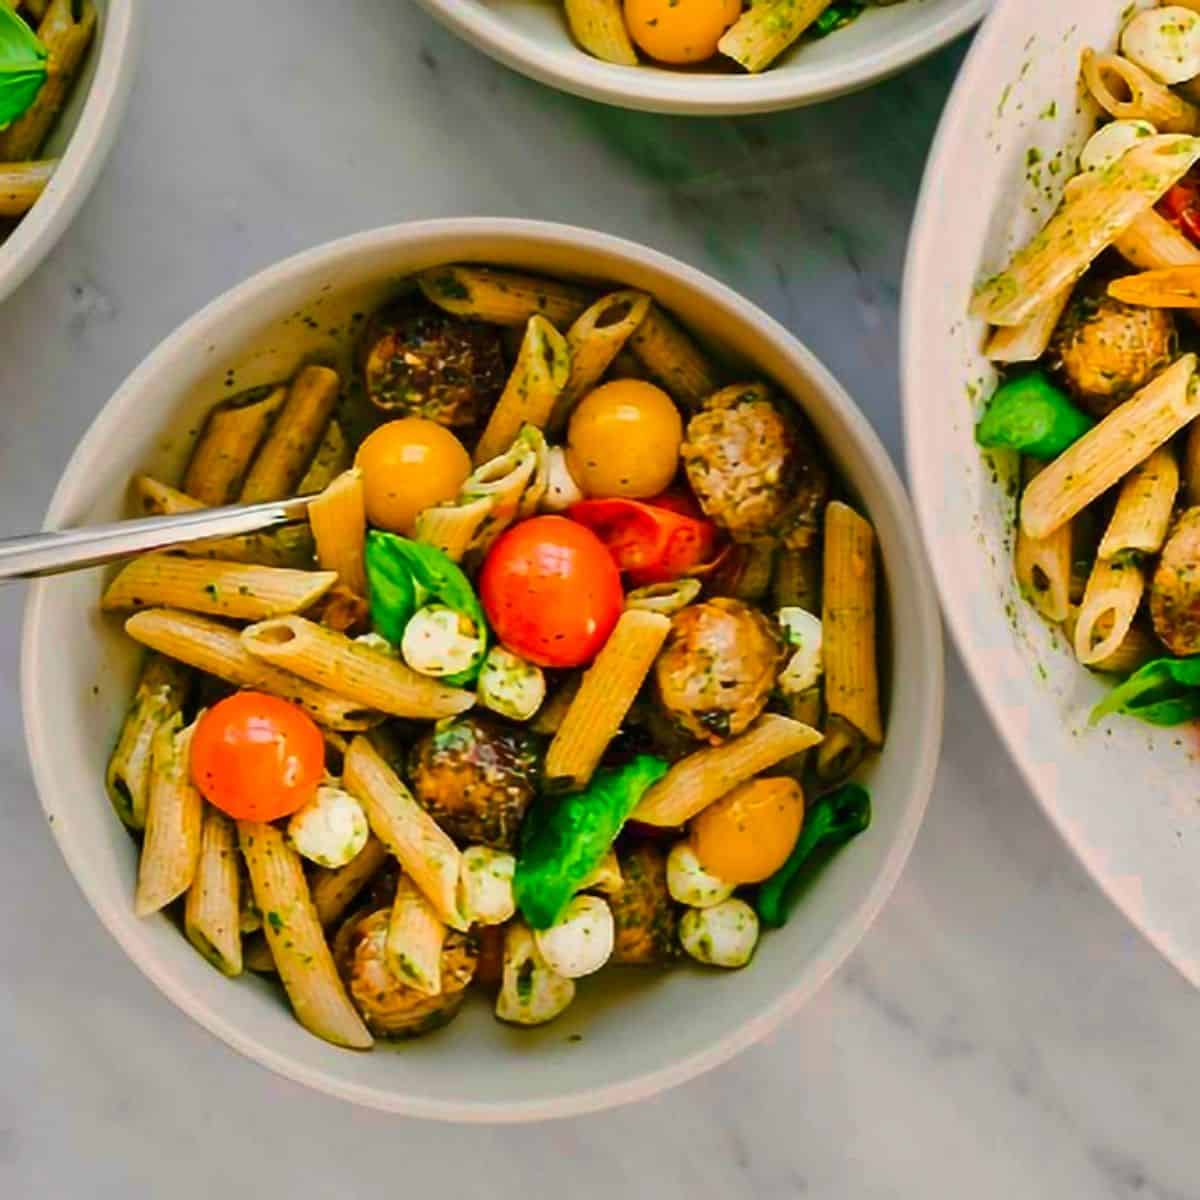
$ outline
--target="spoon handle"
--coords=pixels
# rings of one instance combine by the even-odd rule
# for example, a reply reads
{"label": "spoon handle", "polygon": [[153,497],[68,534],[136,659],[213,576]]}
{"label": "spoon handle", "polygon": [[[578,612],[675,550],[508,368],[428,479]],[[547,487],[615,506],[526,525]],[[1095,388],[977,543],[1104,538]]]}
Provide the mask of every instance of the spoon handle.
{"label": "spoon handle", "polygon": [[224,537],[252,533],[306,519],[309,496],[277,501],[204,509],[178,514],[134,519],[87,527],[0,539],[0,583],[73,571],[164,548],[212,537]]}

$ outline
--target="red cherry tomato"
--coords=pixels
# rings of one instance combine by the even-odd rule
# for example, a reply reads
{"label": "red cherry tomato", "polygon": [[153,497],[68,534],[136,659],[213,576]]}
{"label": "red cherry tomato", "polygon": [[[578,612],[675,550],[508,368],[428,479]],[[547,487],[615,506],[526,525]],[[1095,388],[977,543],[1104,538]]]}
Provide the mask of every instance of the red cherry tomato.
{"label": "red cherry tomato", "polygon": [[1173,223],[1193,242],[1200,245],[1200,177],[1195,172],[1190,174],[1171,188],[1159,203],[1158,208],[1161,214]]}
{"label": "red cherry tomato", "polygon": [[560,516],[541,516],[522,522],[506,531],[487,554],[479,578],[480,594],[487,618],[500,641],[517,655],[544,667],[574,667],[590,661],[607,640],[622,610],[624,599],[618,571],[608,551],[596,536],[582,525]]}
{"label": "red cherry tomato", "polygon": [[572,506],[568,515],[594,532],[606,546],[620,570],[627,572],[630,582],[640,586],[677,579],[710,558],[716,541],[716,527],[697,514],[685,497],[665,495],[647,503],[621,498],[582,501]]}
{"label": "red cherry tomato", "polygon": [[302,709],[282,699],[253,691],[241,691],[217,703],[200,718],[191,743],[190,765],[193,782],[208,802],[235,819],[271,821],[294,812],[313,798],[324,774],[324,740],[318,727]]}

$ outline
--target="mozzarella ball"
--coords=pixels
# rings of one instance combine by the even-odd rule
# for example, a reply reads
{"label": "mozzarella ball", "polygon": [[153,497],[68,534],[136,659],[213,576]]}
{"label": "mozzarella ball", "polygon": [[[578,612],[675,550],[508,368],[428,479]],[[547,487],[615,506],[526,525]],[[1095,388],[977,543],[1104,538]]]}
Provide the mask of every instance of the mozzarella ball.
{"label": "mozzarella ball", "polygon": [[515,721],[525,721],[534,716],[540,708],[546,696],[545,677],[540,667],[521,658],[505,647],[497,645],[490,650],[484,660],[477,683],[477,694],[479,703],[490,710]]}
{"label": "mozzarella ball", "polygon": [[469,846],[462,854],[458,886],[458,909],[468,922],[486,925],[500,925],[515,914],[516,908],[512,886],[516,863],[513,855],[486,846]]}
{"label": "mozzarella ball", "polygon": [[558,446],[551,446],[548,451],[547,464],[547,486],[539,507],[544,511],[559,513],[564,512],[574,504],[584,499],[583,493],[567,465],[565,448]]}
{"label": "mozzarella ball", "polygon": [[1115,164],[1138,142],[1145,138],[1155,136],[1156,128],[1145,120],[1117,120],[1105,125],[1089,139],[1080,155],[1080,168],[1085,171],[1102,171]]}
{"label": "mozzarella ball", "polygon": [[539,1025],[553,1020],[569,1006],[575,995],[575,985],[573,981],[554,972],[545,962],[528,927],[516,920],[506,928],[501,986],[494,1013],[501,1021],[526,1026]]}
{"label": "mozzarella ball", "polygon": [[753,909],[745,902],[732,897],[713,907],[701,909],[691,908],[683,916],[680,923],[680,939],[685,952],[701,963],[728,968],[740,968],[751,960],[759,935],[759,921]]}
{"label": "mozzarella ball", "polygon": [[778,611],[778,618],[788,645],[794,648],[777,681],[780,690],[786,695],[798,695],[816,684],[822,672],[822,622],[817,616],[798,606],[785,606]]}
{"label": "mozzarella ball", "polygon": [[415,671],[433,677],[454,675],[467,670],[476,662],[483,650],[481,633],[471,620],[445,605],[431,604],[417,611],[406,625],[402,639],[401,652],[406,663]]}
{"label": "mozzarella ball", "polygon": [[1162,83],[1170,85],[1185,82],[1200,74],[1200,14],[1178,5],[1169,5],[1140,12],[1126,26],[1121,36],[1120,49],[1126,57]]}
{"label": "mozzarella ball", "polygon": [[369,836],[369,826],[361,805],[351,794],[336,786],[322,785],[317,790],[315,797],[292,815],[288,824],[288,836],[293,846],[300,855],[324,867],[335,868],[350,862],[363,848]]}
{"label": "mozzarella ball", "polygon": [[706,872],[689,841],[675,843],[668,856],[666,869],[668,890],[672,898],[682,904],[699,909],[711,907],[721,903],[732,895],[735,885]]}
{"label": "mozzarella ball", "polygon": [[534,935],[537,946],[548,966],[558,974],[569,979],[582,977],[597,971],[610,957],[614,946],[615,930],[612,911],[600,897],[580,894],[571,900],[558,923],[548,929],[537,931]]}

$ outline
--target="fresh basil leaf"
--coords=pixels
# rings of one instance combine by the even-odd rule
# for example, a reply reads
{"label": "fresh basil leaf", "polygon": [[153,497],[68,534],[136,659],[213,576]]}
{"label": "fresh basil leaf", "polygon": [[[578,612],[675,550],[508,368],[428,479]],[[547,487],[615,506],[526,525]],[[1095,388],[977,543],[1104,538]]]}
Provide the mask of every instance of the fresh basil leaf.
{"label": "fresh basil leaf", "polygon": [[1172,726],[1200,717],[1200,658],[1162,658],[1147,663],[1114,688],[1092,711],[1088,722],[1095,725],[1106,716],[1116,713],[1132,716],[1149,723],[1162,726]]}
{"label": "fresh basil leaf", "polygon": [[47,51],[26,22],[12,10],[0,4],[0,128],[4,128],[28,110],[36,99],[47,76]]}

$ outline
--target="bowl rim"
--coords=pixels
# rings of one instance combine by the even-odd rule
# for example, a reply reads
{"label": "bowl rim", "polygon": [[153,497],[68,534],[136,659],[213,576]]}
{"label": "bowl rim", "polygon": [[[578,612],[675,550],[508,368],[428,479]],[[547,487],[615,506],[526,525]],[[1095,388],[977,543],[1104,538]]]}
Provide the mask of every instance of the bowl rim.
{"label": "bowl rim", "polygon": [[931,216],[939,197],[940,183],[954,167],[958,148],[978,126],[971,111],[972,85],[979,65],[995,57],[1006,43],[1005,17],[1016,2],[999,1],[979,32],[963,64],[941,118],[926,165],[911,228],[903,278],[900,335],[902,419],[905,431],[906,463],[910,491],[944,613],[954,643],[993,726],[1048,821],[1104,895],[1167,960],[1194,985],[1200,988],[1200,961],[1189,957],[1175,944],[1171,932],[1150,922],[1145,912],[1130,906],[1115,877],[1105,871],[1055,801],[1056,782],[1051,765],[1040,766],[1034,761],[989,684],[987,670],[972,635],[968,596],[954,574],[962,569],[944,555],[938,527],[938,472],[928,463],[922,439],[914,435],[922,418],[922,398],[928,394],[918,373],[925,324],[918,308],[918,297],[934,294],[938,282],[940,244],[932,234]]}
{"label": "bowl rim", "polygon": [[455,0],[418,0],[422,7],[449,29],[501,63],[538,82],[586,99],[641,111],[711,116],[770,112],[820,103],[863,88],[902,70],[944,46],[981,20],[994,0],[961,0],[958,8],[847,62],[808,67],[800,71],[767,70],[759,74],[713,77],[663,70],[647,70],[602,62],[575,46],[570,68],[544,59],[534,39],[488,8]]}
{"label": "bowl rim", "polygon": [[35,270],[69,226],[89,194],[112,147],[131,92],[143,41],[144,15],[143,0],[109,0],[103,12],[99,60],[78,121],[46,191],[0,246],[0,303],[7,299]]}
{"label": "bowl rim", "polygon": [[[810,998],[856,947],[886,902],[907,862],[932,791],[941,744],[944,680],[941,623],[916,524],[898,474],[875,430],[843,388],[811,352],[778,322],[722,283],[673,258],[633,242],[579,227],[521,219],[449,218],[392,225],[348,236],[291,256],[259,272],[214,299],[165,338],[126,379],[100,411],[69,460],[50,503],[44,528],[54,529],[70,509],[90,467],[135,416],[145,380],[157,374],[187,346],[200,343],[230,307],[245,308],[260,294],[348,255],[422,244],[426,240],[450,237],[548,245],[602,255],[662,271],[693,292],[751,322],[805,372],[835,410],[865,472],[871,477],[901,534],[894,561],[901,564],[918,623],[910,634],[926,648],[928,670],[915,680],[922,736],[908,746],[913,757],[908,809],[876,877],[819,950],[806,961],[800,979],[763,1010],[710,1045],[670,1065],[618,1082],[515,1103],[436,1100],[355,1083],[295,1062],[226,1019],[221,1012],[172,976],[153,954],[124,938],[120,897],[106,897],[90,884],[86,851],[66,840],[62,822],[49,824],[76,882],[104,925],[136,965],[169,999],[206,1029],[249,1058],[294,1081],[360,1105],[404,1115],[469,1123],[508,1123],[580,1115],[645,1098],[706,1072],[762,1038]],[[50,816],[54,730],[35,694],[42,654],[52,652],[43,630],[45,596],[54,581],[40,580],[31,584],[24,611],[21,653],[21,696],[27,746],[39,799]]]}

